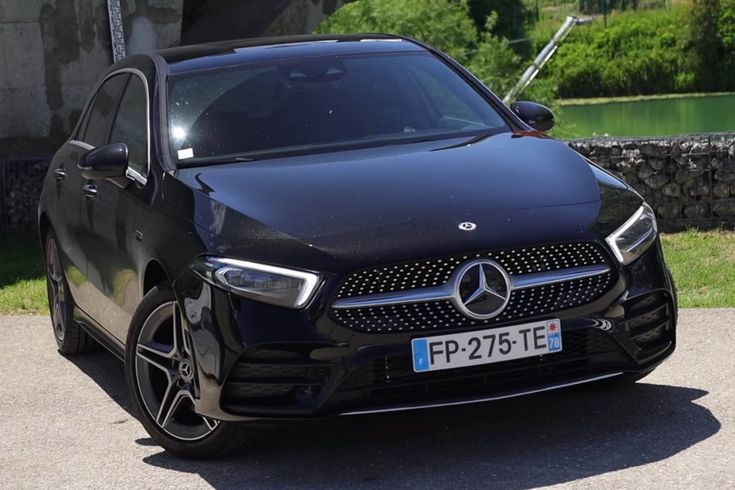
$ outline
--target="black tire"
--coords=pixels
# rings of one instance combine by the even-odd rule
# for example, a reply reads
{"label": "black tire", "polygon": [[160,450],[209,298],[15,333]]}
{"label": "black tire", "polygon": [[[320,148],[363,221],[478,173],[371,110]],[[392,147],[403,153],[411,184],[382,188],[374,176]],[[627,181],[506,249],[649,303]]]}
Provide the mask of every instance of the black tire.
{"label": "black tire", "polygon": [[49,308],[54,335],[59,353],[65,355],[78,355],[94,350],[96,343],[74,319],[74,304],[61,263],[57,239],[53,231],[49,230],[45,236],[44,245],[44,256],[45,260],[47,289]]}
{"label": "black tire", "polygon": [[[187,345],[188,334],[172,320],[178,313],[178,307],[173,293],[167,284],[159,284],[146,294],[133,317],[127,339],[125,367],[127,385],[137,410],[139,419],[150,436],[163,448],[181,457],[195,459],[211,459],[226,456],[244,447],[246,441],[251,443],[257,433],[255,428],[249,428],[243,424],[211,420],[196,414],[193,409],[193,398],[178,395],[183,391],[192,389],[196,379],[193,358],[191,363],[192,375],[185,380],[180,366],[191,354],[182,351],[179,361],[176,355],[170,358],[163,357],[164,351],[177,352],[177,344]],[[176,340],[176,331],[183,332],[183,343]],[[164,400],[173,398],[173,402],[165,406],[175,408],[164,410]],[[155,352],[145,344],[149,342],[160,349]],[[167,334],[170,329],[171,346],[166,345]],[[174,383],[175,373],[179,373],[178,378]]]}

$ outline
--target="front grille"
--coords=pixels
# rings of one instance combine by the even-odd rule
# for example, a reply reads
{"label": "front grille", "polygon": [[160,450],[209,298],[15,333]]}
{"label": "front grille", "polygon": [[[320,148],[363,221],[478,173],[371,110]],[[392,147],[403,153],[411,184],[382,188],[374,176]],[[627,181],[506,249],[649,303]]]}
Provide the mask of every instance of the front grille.
{"label": "front grille", "polygon": [[[459,312],[449,300],[330,310],[330,315],[337,323],[354,330],[370,333],[383,333],[451,329],[495,324],[543,315],[587,304],[599,298],[610,288],[613,282],[613,272],[608,272],[596,276],[530,288],[514,290],[504,311],[494,318],[486,320],[471,319]],[[510,275],[525,274],[593,265],[609,265],[608,256],[598,244],[583,242],[483,253],[380,267],[356,273],[348,277],[338,289],[336,299],[371,294],[442,285],[447,282],[455,269],[462,263],[477,257],[488,257],[502,265]]]}
{"label": "front grille", "polygon": [[463,395],[494,392],[507,388],[515,389],[525,384],[540,384],[554,377],[566,378],[576,370],[585,371],[595,362],[606,367],[616,363],[627,363],[629,359],[618,342],[605,332],[595,329],[582,329],[563,332],[563,351],[530,358],[506,361],[498,363],[431,372],[415,373],[412,368],[412,361],[409,355],[393,356],[376,359],[373,363],[362,366],[351,373],[340,388],[340,393],[369,390],[369,396],[376,401],[418,401],[420,396]]}
{"label": "front grille", "polygon": [[384,292],[396,291],[441,285],[448,281],[453,271],[462,263],[475,258],[488,258],[497,262],[511,275],[532,273],[608,263],[607,254],[599,245],[588,242],[575,242],[527,248],[470,254],[462,254],[444,258],[439,258],[382,266],[359,271],[349,276],[339,287],[336,295],[337,299]]}

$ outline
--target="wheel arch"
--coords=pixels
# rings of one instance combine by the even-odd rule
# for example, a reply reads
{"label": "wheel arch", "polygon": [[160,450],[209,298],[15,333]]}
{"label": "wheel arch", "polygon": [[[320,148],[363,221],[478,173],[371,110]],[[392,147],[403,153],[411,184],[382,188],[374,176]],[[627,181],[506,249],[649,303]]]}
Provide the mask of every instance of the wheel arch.
{"label": "wheel arch", "polygon": [[165,282],[171,285],[171,281],[169,276],[162,264],[157,259],[151,259],[146,265],[143,277],[142,290],[142,296],[145,296],[152,288],[161,283]]}
{"label": "wheel arch", "polygon": [[51,224],[50,220],[48,216],[45,212],[41,212],[39,216],[38,227],[39,237],[43,247],[46,236],[48,232],[51,228]]}

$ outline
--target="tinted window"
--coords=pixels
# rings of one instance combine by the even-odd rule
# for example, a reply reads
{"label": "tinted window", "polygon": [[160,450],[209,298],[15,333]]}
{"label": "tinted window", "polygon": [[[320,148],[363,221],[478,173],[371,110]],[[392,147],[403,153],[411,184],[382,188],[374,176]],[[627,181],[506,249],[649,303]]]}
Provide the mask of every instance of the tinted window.
{"label": "tinted window", "polygon": [[81,132],[81,140],[93,146],[99,146],[107,143],[107,137],[111,122],[114,115],[115,104],[124,83],[128,76],[126,73],[109,78],[100,88],[97,92],[84,125],[86,125]]}
{"label": "tinted window", "polygon": [[128,146],[129,156],[129,167],[143,176],[147,176],[147,164],[148,158],[147,151],[147,101],[145,87],[141,79],[136,76],[132,76],[129,81],[122,96],[118,111],[112,130],[110,138],[110,143],[124,143]]}
{"label": "tinted window", "polygon": [[181,161],[204,162],[208,159],[238,155],[255,157],[263,154],[354,145],[448,137],[506,130],[504,121],[488,102],[455,72],[429,53],[402,53],[385,55],[335,56],[277,62],[174,76],[169,86],[170,95],[169,120],[173,154]]}

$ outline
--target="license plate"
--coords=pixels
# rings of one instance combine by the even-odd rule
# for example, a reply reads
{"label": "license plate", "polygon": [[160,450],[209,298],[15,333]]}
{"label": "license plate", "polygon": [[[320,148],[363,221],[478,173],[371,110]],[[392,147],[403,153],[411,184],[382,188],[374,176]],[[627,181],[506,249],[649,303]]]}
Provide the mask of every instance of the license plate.
{"label": "license plate", "polygon": [[442,370],[483,364],[487,364],[557,352],[562,351],[561,322],[557,319],[499,328],[415,339],[412,340],[413,368],[415,372]]}

